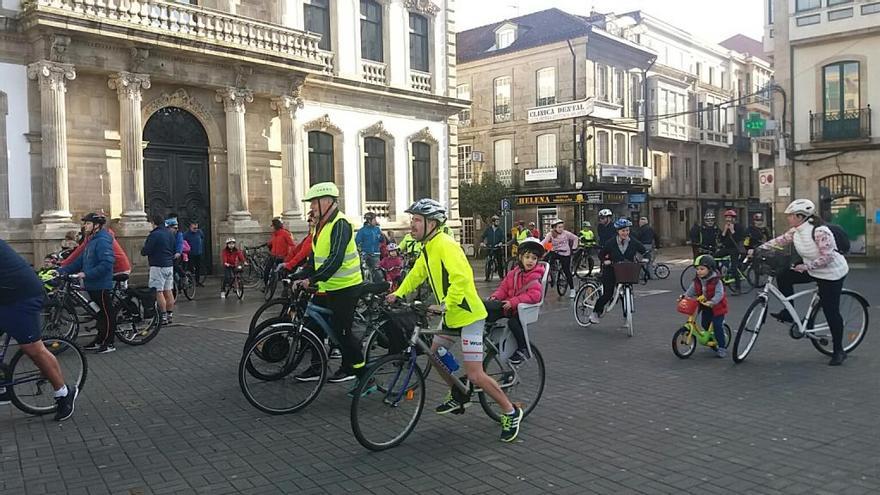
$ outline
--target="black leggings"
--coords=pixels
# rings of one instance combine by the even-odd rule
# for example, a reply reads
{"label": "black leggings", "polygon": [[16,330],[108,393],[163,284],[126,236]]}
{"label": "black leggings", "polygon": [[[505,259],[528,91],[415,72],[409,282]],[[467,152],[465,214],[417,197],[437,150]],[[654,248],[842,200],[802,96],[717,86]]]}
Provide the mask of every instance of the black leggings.
{"label": "black leggings", "polygon": [[605,305],[612,300],[615,292],[617,283],[614,271],[610,266],[608,266],[602,270],[602,275],[603,293],[598,299],[594,308],[595,313],[601,316],[603,312]]}
{"label": "black leggings", "polygon": [[568,286],[571,290],[575,288],[573,277],[571,269],[571,255],[561,255],[555,252],[551,252],[548,257],[547,261],[552,265],[554,259],[559,259],[560,261],[562,271],[565,275]]}
{"label": "black leggings", "polygon": [[[526,344],[524,332],[521,321],[519,319],[517,314],[513,314],[509,316],[507,325],[517,342],[517,350],[525,350]],[[486,321],[491,324],[501,318],[508,317],[502,309],[503,301],[491,300],[483,301],[488,314]]]}
{"label": "black leggings", "polygon": [[359,285],[334,291],[328,291],[325,295],[315,298],[315,303],[332,311],[330,324],[338,339],[342,356],[342,368],[347,372],[360,376],[364,370],[364,358],[360,340],[353,334],[352,329],[354,315],[361,289]]}
{"label": "black leggings", "polygon": [[840,313],[840,299],[845,277],[833,281],[816,278],[805,272],[797,272],[792,269],[778,274],[777,283],[780,292],[786,296],[794,294],[794,284],[817,282],[818,288],[819,302],[829,326],[832,336],[834,353],[843,352],[842,338],[843,334],[843,319]]}
{"label": "black leggings", "polygon": [[95,340],[99,344],[103,346],[108,346],[113,344],[115,339],[116,319],[116,308],[112,303],[110,290],[89,290],[88,293],[90,298],[101,308],[96,320],[96,325],[98,333]]}

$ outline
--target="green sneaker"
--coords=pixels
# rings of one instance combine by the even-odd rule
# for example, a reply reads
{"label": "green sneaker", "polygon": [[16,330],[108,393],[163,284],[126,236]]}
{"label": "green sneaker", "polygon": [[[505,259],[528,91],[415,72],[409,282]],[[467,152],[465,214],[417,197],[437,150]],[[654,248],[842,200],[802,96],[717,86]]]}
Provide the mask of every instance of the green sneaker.
{"label": "green sneaker", "polygon": [[[374,378],[370,378],[362,393],[361,392],[361,397],[365,397],[377,391],[378,389],[376,381]],[[352,388],[347,393],[348,397],[354,398],[356,390],[360,387],[360,380],[357,380]]]}
{"label": "green sneaker", "polygon": [[514,412],[510,414],[503,414],[501,417],[502,430],[500,439],[504,442],[512,442],[517,438],[519,431],[521,422],[524,414],[522,409],[516,406]]}
{"label": "green sneaker", "polygon": [[442,415],[450,413],[459,414],[463,414],[470,403],[468,402],[461,403],[454,399],[451,390],[445,397],[443,402],[435,408],[435,413]]}

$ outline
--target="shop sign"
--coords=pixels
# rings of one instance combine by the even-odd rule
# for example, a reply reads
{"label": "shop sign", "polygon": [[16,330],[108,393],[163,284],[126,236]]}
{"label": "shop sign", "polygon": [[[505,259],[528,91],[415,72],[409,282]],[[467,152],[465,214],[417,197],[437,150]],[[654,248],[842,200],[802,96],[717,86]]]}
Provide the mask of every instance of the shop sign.
{"label": "shop sign", "polygon": [[589,204],[602,204],[603,200],[603,193],[600,191],[594,191],[585,193],[586,201]]}
{"label": "shop sign", "polygon": [[628,202],[631,203],[645,203],[647,198],[647,194],[645,193],[630,193],[628,196]]}
{"label": "shop sign", "polygon": [[604,196],[603,204],[620,204],[625,203],[627,198],[627,194],[623,192],[604,192],[603,196]]}
{"label": "shop sign", "polygon": [[594,106],[592,99],[589,98],[584,100],[570,102],[566,102],[554,105],[533,108],[528,110],[528,122],[529,124],[563,120],[587,116],[593,112]]}
{"label": "shop sign", "polygon": [[542,167],[538,168],[525,170],[525,181],[557,180],[557,175],[558,167]]}
{"label": "shop sign", "polygon": [[585,193],[579,193],[554,194],[540,195],[518,196],[515,199],[516,206],[534,206],[568,204],[578,204],[587,202]]}
{"label": "shop sign", "polygon": [[646,167],[636,166],[606,165],[604,163],[601,167],[601,177],[619,178],[651,179],[651,169]]}

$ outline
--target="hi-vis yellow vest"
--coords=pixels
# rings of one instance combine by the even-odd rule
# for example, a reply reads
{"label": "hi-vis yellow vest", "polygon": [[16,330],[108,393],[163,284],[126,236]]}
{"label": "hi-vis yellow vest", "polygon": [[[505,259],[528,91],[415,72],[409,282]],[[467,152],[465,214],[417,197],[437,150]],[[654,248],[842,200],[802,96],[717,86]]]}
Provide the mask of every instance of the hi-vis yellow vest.
{"label": "hi-vis yellow vest", "polygon": [[[360,268],[360,261],[353,234],[346,247],[342,264],[339,269],[328,281],[318,282],[318,291],[335,291],[361,284],[363,280]],[[327,261],[330,254],[331,236],[334,225],[340,221],[348,222],[354,235],[354,229],[352,222],[341,213],[337,212],[336,217],[322,228],[319,235],[312,236],[312,245],[316,271]]]}

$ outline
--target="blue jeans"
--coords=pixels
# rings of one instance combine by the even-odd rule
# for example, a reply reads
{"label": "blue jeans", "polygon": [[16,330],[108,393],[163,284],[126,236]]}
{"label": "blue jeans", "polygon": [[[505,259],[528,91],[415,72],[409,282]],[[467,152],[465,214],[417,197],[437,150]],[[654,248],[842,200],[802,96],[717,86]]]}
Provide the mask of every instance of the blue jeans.
{"label": "blue jeans", "polygon": [[724,322],[724,315],[714,316],[711,308],[703,308],[701,311],[701,323],[703,330],[707,329],[711,323],[713,326],[715,338],[718,344],[719,348],[726,348],[728,344],[725,340],[725,336],[723,328]]}

